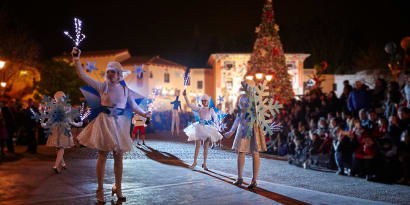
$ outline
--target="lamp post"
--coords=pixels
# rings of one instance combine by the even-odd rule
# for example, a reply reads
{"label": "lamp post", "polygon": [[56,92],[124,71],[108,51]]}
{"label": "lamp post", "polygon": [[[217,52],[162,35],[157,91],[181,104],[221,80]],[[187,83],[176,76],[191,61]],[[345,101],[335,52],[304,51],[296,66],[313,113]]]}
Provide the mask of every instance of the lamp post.
{"label": "lamp post", "polygon": [[262,81],[267,80],[265,81],[270,82],[273,78],[273,72],[264,73],[262,72],[258,69],[256,72],[250,71],[245,75],[245,79],[249,81],[253,81],[255,79],[257,81]]}

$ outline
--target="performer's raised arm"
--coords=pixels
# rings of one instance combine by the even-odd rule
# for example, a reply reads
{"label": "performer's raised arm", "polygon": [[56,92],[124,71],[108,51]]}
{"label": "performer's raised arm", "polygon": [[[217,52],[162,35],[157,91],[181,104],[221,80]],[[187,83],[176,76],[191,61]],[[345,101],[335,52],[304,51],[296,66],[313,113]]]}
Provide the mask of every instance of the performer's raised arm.
{"label": "performer's raised arm", "polygon": [[135,101],[136,97],[136,94],[132,91],[129,89],[128,88],[129,92],[128,96],[127,101],[131,107],[133,111],[134,112],[143,117],[146,118],[150,117],[150,112],[148,111],[144,111],[141,107],[137,105]]}
{"label": "performer's raised arm", "polygon": [[186,94],[186,90],[184,90],[183,93],[183,95],[188,107],[189,107],[194,111],[199,111],[199,109],[196,105],[192,105],[189,101],[189,100]]}
{"label": "performer's raised arm", "polygon": [[83,66],[81,65],[80,58],[81,50],[77,49],[79,48],[74,47],[71,53],[73,57],[73,61],[76,68],[77,73],[80,78],[90,86],[97,90],[98,91],[102,91],[105,85],[104,84],[104,83],[97,81],[88,76],[84,70]]}

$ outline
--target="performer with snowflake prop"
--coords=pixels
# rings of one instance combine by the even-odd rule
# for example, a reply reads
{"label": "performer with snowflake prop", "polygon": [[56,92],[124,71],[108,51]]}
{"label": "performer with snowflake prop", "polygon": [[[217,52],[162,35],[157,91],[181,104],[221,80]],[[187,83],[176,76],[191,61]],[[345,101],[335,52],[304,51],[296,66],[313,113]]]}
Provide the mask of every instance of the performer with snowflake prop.
{"label": "performer with snowflake prop", "polygon": [[78,74],[81,79],[98,92],[99,96],[101,96],[100,101],[102,110],[83,130],[78,136],[79,143],[98,150],[98,156],[96,172],[98,184],[96,195],[98,202],[105,203],[103,184],[105,165],[109,151],[113,151],[114,159],[114,166],[115,184],[112,188],[112,195],[116,194],[119,200],[125,201],[125,197],[122,194],[121,186],[123,166],[122,163],[123,153],[129,151],[133,148],[130,133],[131,120],[126,115],[127,104],[131,107],[134,112],[146,118],[150,116],[150,112],[143,111],[135,102],[136,97],[136,93],[132,92],[126,85],[121,83],[123,80],[123,70],[120,62],[108,62],[104,82],[100,82],[93,79],[86,74],[80,62],[80,57],[81,51],[74,47],[72,51],[73,60]]}
{"label": "performer with snowflake prop", "polygon": [[223,138],[223,137],[219,132],[218,118],[216,113],[215,113],[214,109],[209,107],[209,97],[205,93],[201,98],[202,108],[191,104],[186,94],[186,90],[184,90],[183,95],[187,104],[193,111],[198,113],[199,117],[199,121],[192,124],[185,128],[184,131],[188,137],[188,141],[195,141],[195,148],[194,161],[190,168],[192,169],[196,167],[201,141],[204,141],[203,148],[203,152],[204,158],[202,166],[203,169],[208,170],[206,165],[209,143],[211,142],[209,141],[216,142]]}
{"label": "performer with snowflake prop", "polygon": [[235,121],[230,130],[223,135],[229,139],[236,131],[236,133],[232,149],[236,150],[238,153],[237,166],[238,164],[238,177],[234,184],[240,186],[243,182],[243,177],[242,177],[246,153],[251,153],[253,161],[253,176],[252,181],[248,187],[248,189],[252,190],[256,188],[260,164],[260,159],[259,152],[267,151],[265,139],[265,135],[270,135],[272,132],[270,125],[275,114],[279,112],[279,108],[283,107],[276,102],[274,104],[273,101],[269,96],[268,88],[265,83],[255,86],[244,83],[241,92],[238,102],[237,115]]}
{"label": "performer with snowflake prop", "polygon": [[64,155],[64,149],[70,148],[74,146],[73,138],[71,132],[71,125],[77,126],[82,126],[82,122],[74,123],[74,119],[78,117],[79,113],[78,109],[74,109],[68,102],[70,100],[66,97],[65,92],[59,91],[54,94],[54,99],[50,100],[50,98],[45,95],[43,101],[40,106],[42,111],[38,114],[32,110],[34,115],[32,118],[36,120],[41,122],[42,127],[44,127],[46,134],[48,138],[46,146],[56,147],[56,159],[54,164],[53,169],[57,174],[61,172],[62,169],[66,169],[66,165],[63,157]]}

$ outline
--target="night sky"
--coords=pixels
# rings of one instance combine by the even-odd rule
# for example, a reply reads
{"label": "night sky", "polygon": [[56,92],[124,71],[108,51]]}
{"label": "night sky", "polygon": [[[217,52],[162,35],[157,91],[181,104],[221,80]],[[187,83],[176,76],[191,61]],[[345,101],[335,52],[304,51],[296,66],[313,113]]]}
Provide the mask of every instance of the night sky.
{"label": "night sky", "polygon": [[[251,52],[256,36],[254,32],[255,28],[260,22],[260,17],[265,0],[210,0],[126,1],[100,1],[100,3],[86,1],[27,1],[3,0],[0,4],[0,12],[5,12],[15,22],[24,26],[41,45],[41,55],[43,59],[58,55],[65,51],[70,51],[72,44],[63,34],[63,30],[73,31],[73,17],[77,17],[83,20],[84,32],[87,36],[81,47],[84,51],[128,48],[132,55],[157,55],[188,66],[205,66],[210,53],[219,52]],[[304,0],[274,0],[275,20],[280,27],[280,33],[285,52],[309,52],[309,47],[304,44],[305,39],[318,32],[317,25],[322,24],[328,26],[342,27],[347,31],[349,40],[354,44],[356,50],[365,49],[371,44],[377,45],[382,49],[387,42],[392,41],[399,43],[402,37],[410,35],[410,12],[405,0],[377,1],[358,0],[354,1]]]}

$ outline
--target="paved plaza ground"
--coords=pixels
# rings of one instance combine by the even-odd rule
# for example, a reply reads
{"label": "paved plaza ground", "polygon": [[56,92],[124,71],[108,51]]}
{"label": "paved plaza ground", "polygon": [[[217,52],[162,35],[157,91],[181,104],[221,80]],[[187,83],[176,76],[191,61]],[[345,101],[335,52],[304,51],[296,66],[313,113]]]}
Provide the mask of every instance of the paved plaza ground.
{"label": "paved plaza ground", "polygon": [[[127,198],[127,202],[118,202],[115,197],[110,197],[110,189],[114,182],[113,165],[113,159],[108,159],[105,177],[105,193],[108,204],[390,204],[410,204],[410,186],[392,185],[370,182],[363,179],[336,175],[332,172],[325,172],[303,169],[289,165],[286,161],[276,158],[269,157],[261,159],[261,170],[258,184],[259,188],[252,192],[246,189],[252,175],[252,157],[246,157],[245,171],[244,173],[246,185],[240,187],[232,185],[236,175],[236,154],[228,150],[210,149],[209,153],[208,172],[199,167],[202,161],[202,149],[199,158],[199,164],[195,170],[186,168],[192,163],[194,145],[185,142],[185,137],[172,137],[167,133],[149,134],[146,146],[141,146],[124,155],[123,193]],[[67,151],[65,157],[68,169],[57,175],[51,169],[55,157],[53,148],[39,146],[39,154],[31,154],[23,153],[25,147],[17,147],[18,155],[10,156],[0,164],[0,204],[95,204],[96,177],[95,177],[96,151],[86,148],[73,148]],[[226,141],[223,148],[228,148],[231,142]]]}

